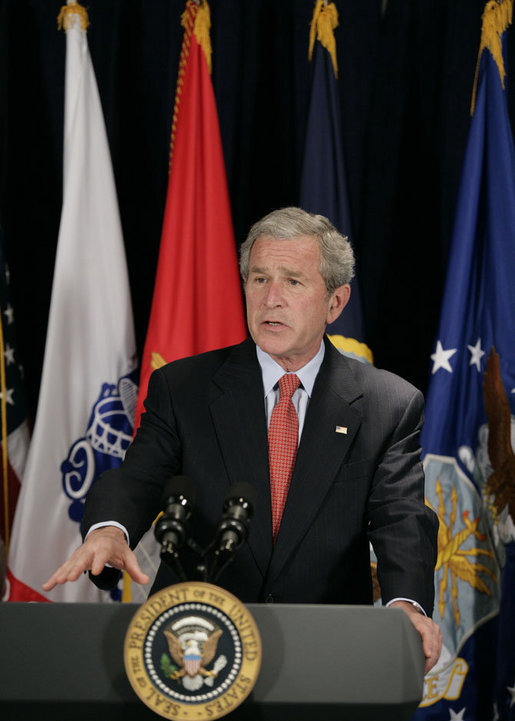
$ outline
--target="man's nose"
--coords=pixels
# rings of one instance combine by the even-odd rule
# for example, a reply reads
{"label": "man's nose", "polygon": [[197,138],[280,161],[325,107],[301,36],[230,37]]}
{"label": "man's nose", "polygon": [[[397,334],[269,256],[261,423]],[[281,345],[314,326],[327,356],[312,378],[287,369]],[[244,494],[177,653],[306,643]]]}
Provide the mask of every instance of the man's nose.
{"label": "man's nose", "polygon": [[268,284],[267,291],[264,301],[266,306],[271,307],[275,307],[279,306],[283,304],[283,296],[281,286],[279,282],[272,281]]}

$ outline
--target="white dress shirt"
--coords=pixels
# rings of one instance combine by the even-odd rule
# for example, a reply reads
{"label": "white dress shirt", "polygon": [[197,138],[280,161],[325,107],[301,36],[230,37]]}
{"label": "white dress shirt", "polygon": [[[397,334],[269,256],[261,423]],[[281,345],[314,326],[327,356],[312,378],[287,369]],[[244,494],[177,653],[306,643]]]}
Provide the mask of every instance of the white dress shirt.
{"label": "white dress shirt", "polygon": [[[314,384],[325,354],[325,346],[323,340],[317,354],[304,366],[294,373],[299,379],[301,384],[291,398],[297,413],[299,427],[298,432],[298,441],[300,442],[308,404],[311,397]],[[262,372],[265,406],[268,428],[273,409],[279,399],[278,381],[285,374],[285,370],[265,352],[256,345],[257,356]]]}

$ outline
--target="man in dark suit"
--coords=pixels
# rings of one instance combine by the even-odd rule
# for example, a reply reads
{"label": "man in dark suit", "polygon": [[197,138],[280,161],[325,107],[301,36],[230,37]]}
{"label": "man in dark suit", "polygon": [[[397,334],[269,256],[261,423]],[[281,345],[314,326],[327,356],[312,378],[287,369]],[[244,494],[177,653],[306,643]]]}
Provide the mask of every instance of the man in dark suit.
{"label": "man in dark suit", "polygon": [[[152,374],[140,428],[121,468],[102,475],[88,495],[83,525],[86,541],[43,587],[76,579],[85,569],[99,576],[107,564],[127,571],[136,582],[147,582],[127,541],[134,547],[160,510],[163,482],[177,473],[192,477],[199,491],[190,533],[201,545],[211,538],[229,485],[245,480],[256,488],[257,501],[248,541],[218,581],[244,601],[364,604],[373,602],[368,542],[372,543],[378,559],[378,573],[383,603],[402,607],[421,634],[429,670],[439,657],[441,632],[430,619],[434,597],[433,576],[436,557],[437,519],[424,502],[424,480],[418,440],[423,414],[423,399],[419,391],[398,377],[342,356],[324,336],[325,327],[339,316],[349,299],[354,262],[351,246],[326,219],[293,207],[273,212],[254,225],[242,247],[240,266],[244,282],[250,338],[242,344],[171,363]],[[277,451],[268,449],[275,409],[279,404],[278,381],[286,374],[296,374],[293,396],[296,459],[280,503],[277,499],[272,461]],[[170,569],[160,566],[153,590],[178,581]],[[185,566],[191,570],[195,561],[185,553]]]}

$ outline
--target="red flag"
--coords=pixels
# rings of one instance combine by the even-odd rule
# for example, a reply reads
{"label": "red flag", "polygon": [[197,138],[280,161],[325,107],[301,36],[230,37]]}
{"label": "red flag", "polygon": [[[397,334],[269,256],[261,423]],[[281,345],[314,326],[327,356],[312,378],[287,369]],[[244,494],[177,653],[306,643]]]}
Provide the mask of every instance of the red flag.
{"label": "red flag", "polygon": [[199,4],[188,0],[181,20],[185,30],[180,61],[172,128],[170,173],[152,307],[143,356],[135,426],[137,429],[151,371],[166,362],[242,341],[247,335],[220,132],[210,73],[209,7],[205,0]]}

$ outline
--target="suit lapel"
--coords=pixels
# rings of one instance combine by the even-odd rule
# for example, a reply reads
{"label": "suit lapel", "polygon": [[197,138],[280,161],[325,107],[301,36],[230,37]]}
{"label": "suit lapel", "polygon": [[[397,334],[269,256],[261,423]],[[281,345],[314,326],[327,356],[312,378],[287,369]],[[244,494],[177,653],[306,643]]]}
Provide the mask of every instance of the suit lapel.
{"label": "suit lapel", "polygon": [[351,404],[362,394],[355,381],[348,361],[326,340],[326,354],[315,384],[307,412],[293,476],[269,571],[270,580],[274,579],[281,571],[288,559],[311,525],[333,482],[346,456],[361,422],[361,415]]}
{"label": "suit lapel", "polygon": [[[272,544],[272,536],[267,433],[261,372],[252,341],[248,340],[235,348],[227,361],[213,377],[214,391],[210,407],[218,441],[231,484],[246,481],[256,488],[257,500],[250,526],[249,547],[262,574],[273,580],[281,571],[311,525],[346,456],[361,422],[361,414],[351,405],[362,393],[354,378],[351,365],[327,340],[325,358],[317,378],[307,412],[291,485],[275,548]],[[336,427],[347,431],[337,433]]]}
{"label": "suit lapel", "polygon": [[250,524],[249,545],[261,573],[265,575],[269,564],[272,551],[272,537],[266,420],[265,413],[261,370],[257,359],[254,344],[249,339],[235,348],[228,360],[213,377],[213,382],[218,390],[210,406],[220,448],[231,484],[245,481],[256,487],[257,497],[253,517]]}

